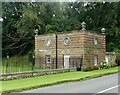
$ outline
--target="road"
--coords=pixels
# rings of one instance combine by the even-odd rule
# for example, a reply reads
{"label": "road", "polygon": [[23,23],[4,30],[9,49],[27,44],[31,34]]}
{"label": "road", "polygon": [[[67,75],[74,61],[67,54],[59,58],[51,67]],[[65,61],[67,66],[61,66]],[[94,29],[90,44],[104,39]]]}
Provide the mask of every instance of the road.
{"label": "road", "polygon": [[109,75],[93,79],[84,81],[74,82],[68,83],[57,85],[46,87],[36,89],[22,92],[23,93],[98,93],[96,94],[103,93],[118,93],[118,89],[120,86],[118,83],[118,74],[111,74],[113,75]]}

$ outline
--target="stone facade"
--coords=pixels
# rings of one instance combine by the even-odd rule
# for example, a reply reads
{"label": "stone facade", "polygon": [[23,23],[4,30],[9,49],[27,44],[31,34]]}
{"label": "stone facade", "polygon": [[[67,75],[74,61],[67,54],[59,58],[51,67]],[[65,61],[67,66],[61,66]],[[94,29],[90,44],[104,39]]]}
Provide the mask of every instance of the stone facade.
{"label": "stone facade", "polygon": [[108,64],[117,63],[115,62],[117,55],[115,52],[106,52],[105,60]]}
{"label": "stone facade", "polygon": [[[61,33],[58,33],[58,51],[58,65],[57,63],[58,68],[62,68],[79,67],[83,67],[87,65],[98,65],[105,60],[105,52],[106,54],[105,45],[105,38],[103,35],[94,33],[94,32],[82,30],[78,30],[74,31]],[[35,66],[46,68],[55,68],[56,64],[55,60],[56,56],[56,35],[54,34],[49,34],[45,35],[42,35],[36,36],[35,41],[36,41],[35,52]],[[49,57],[47,60],[46,57]],[[45,61],[49,60],[48,61],[48,62]]]}

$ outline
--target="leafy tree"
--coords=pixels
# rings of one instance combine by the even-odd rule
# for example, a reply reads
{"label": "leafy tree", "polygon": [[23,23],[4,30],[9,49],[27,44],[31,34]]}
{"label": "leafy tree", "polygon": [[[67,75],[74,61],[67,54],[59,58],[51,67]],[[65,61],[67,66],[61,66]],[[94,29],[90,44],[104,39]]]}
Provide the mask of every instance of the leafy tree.
{"label": "leafy tree", "polygon": [[120,6],[120,2],[68,2],[50,2],[52,3],[46,2],[33,2],[35,3],[30,2],[22,3],[8,2],[4,2],[2,5],[2,13],[4,21],[3,22],[3,29],[2,34],[3,34],[2,38],[3,40],[2,44],[3,50],[3,56],[9,55],[24,54],[28,53],[28,51],[33,50],[34,50],[34,30],[36,29],[40,30],[38,32],[39,35],[49,33],[61,32],[81,29],[81,22],[85,21],[87,24],[87,29],[89,30],[93,30],[97,32],[101,32],[101,28],[104,27],[106,28],[106,43],[107,41],[106,47],[107,51],[112,52],[110,51],[120,52]]}

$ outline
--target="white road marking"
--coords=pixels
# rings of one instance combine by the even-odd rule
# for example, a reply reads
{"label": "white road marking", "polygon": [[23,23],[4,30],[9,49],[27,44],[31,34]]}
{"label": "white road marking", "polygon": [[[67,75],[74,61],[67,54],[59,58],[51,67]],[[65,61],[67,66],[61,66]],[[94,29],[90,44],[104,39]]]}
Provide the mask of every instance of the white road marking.
{"label": "white road marking", "polygon": [[110,90],[116,88],[120,86],[120,85],[116,85],[116,86],[103,90],[99,92],[96,93],[102,93]]}

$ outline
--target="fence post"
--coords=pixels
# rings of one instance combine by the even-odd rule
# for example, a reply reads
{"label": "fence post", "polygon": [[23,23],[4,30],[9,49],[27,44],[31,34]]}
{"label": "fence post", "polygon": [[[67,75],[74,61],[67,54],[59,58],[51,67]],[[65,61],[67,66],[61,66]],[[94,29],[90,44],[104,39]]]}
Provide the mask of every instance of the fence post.
{"label": "fence post", "polygon": [[23,72],[23,62],[21,68],[22,66],[22,68],[20,72]]}
{"label": "fence post", "polygon": [[[15,59],[16,61],[16,73],[17,71],[17,59]],[[16,55],[16,57],[17,57],[17,56]]]}
{"label": "fence post", "polygon": [[32,62],[32,71],[34,71],[35,59],[35,57],[33,55]]}
{"label": "fence post", "polygon": [[52,69],[54,69],[54,59],[52,59]]}
{"label": "fence post", "polygon": [[28,70],[29,72],[29,64],[30,66],[29,61],[29,56],[27,56],[27,58]]}
{"label": "fence post", "polygon": [[8,71],[8,66],[9,62],[8,64],[9,59],[9,55],[7,55],[7,59],[6,70],[6,74]]}

